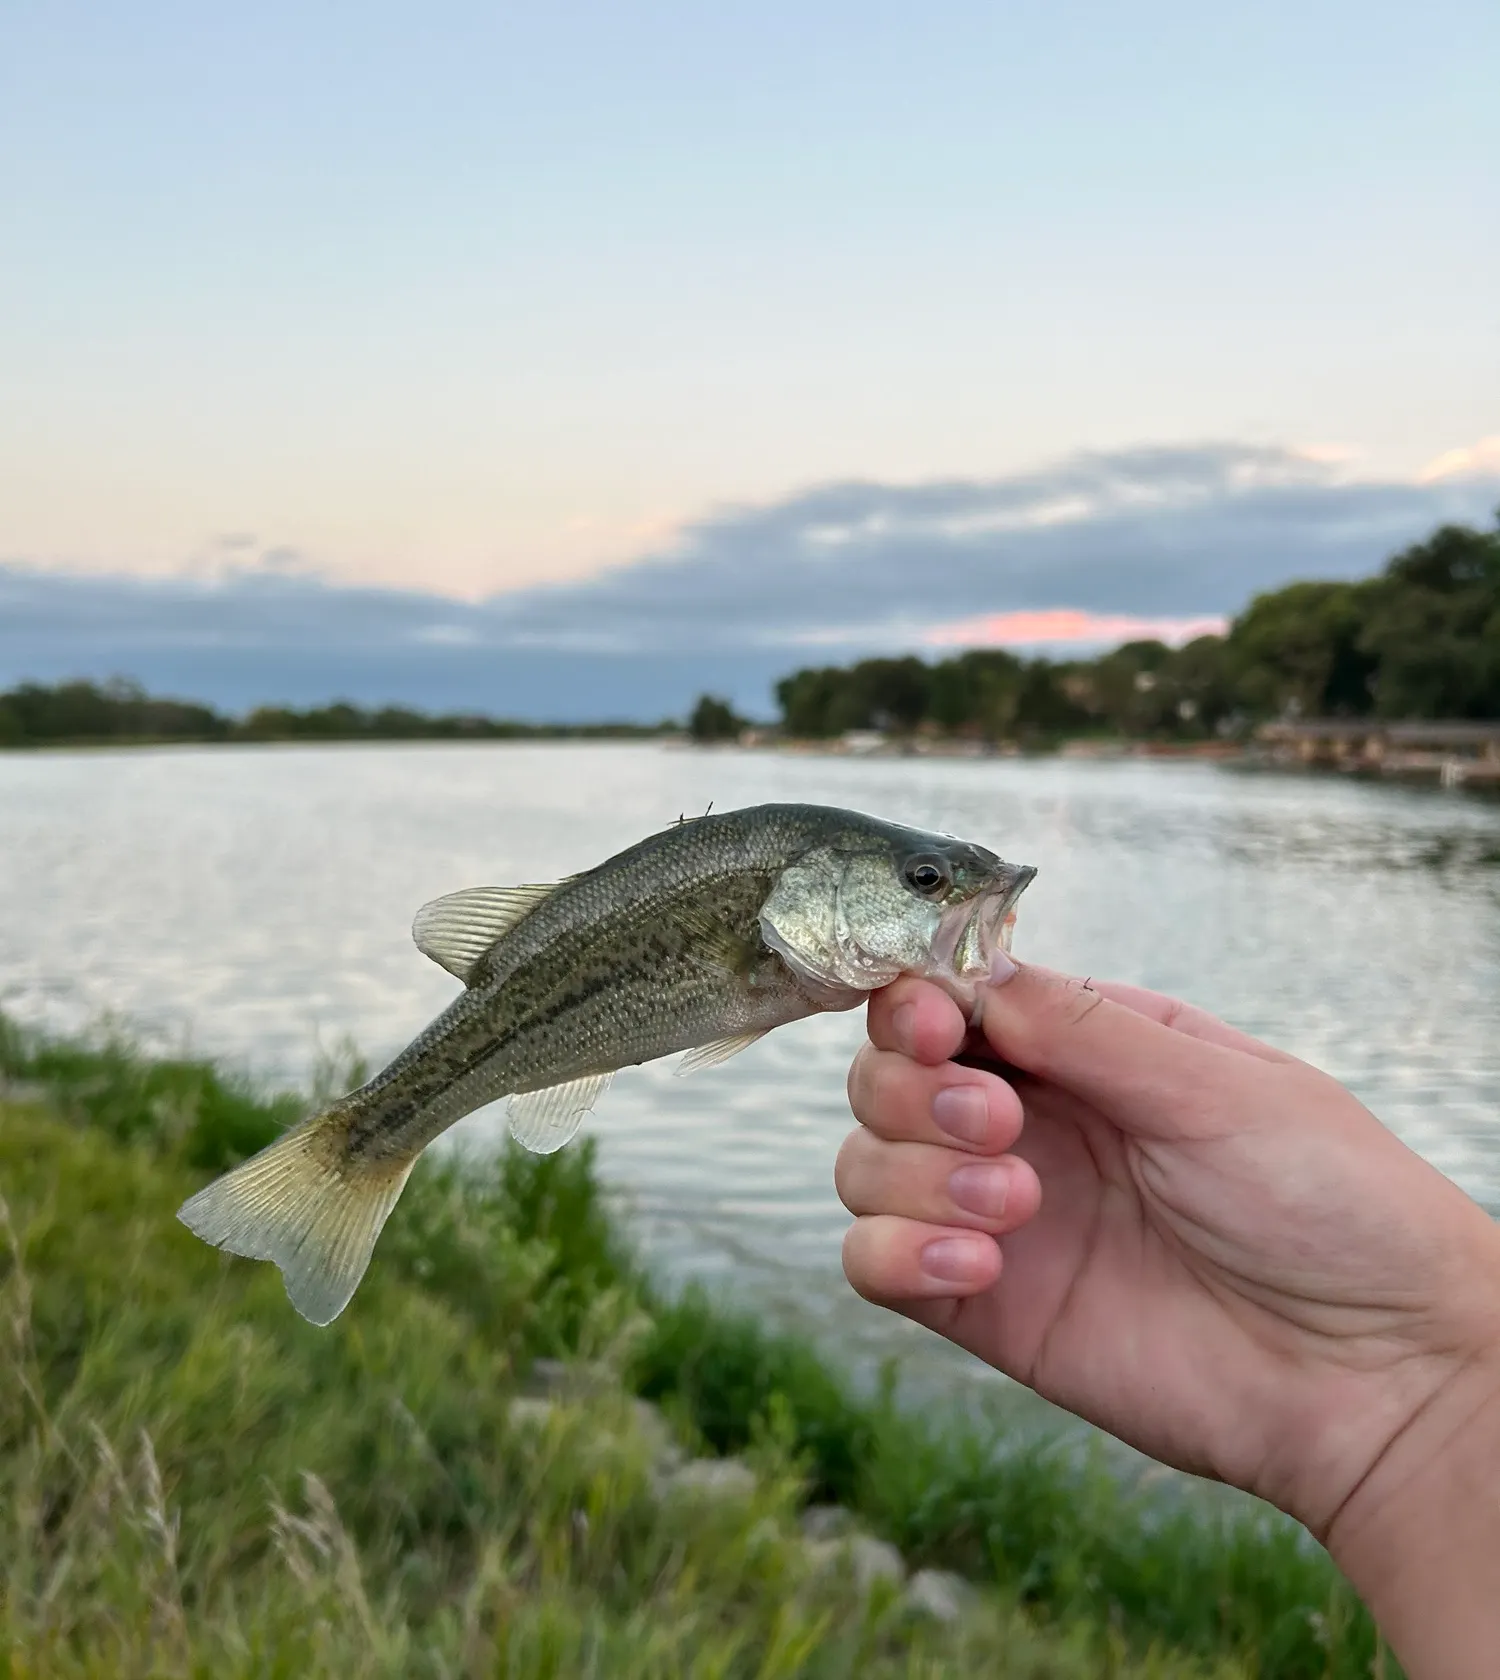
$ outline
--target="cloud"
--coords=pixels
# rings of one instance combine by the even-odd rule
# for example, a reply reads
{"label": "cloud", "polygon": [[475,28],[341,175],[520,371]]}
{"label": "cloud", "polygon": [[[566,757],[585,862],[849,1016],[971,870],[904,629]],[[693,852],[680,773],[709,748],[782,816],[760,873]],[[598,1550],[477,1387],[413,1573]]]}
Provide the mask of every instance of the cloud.
{"label": "cloud", "polygon": [[210,581],[232,581],[245,577],[263,574],[316,576],[309,557],[298,547],[282,544],[263,545],[255,532],[241,531],[220,534],[206,543],[202,549],[191,555],[177,576]]}
{"label": "cloud", "polygon": [[1455,478],[1500,476],[1500,433],[1480,439],[1473,445],[1448,451],[1427,464],[1418,475],[1420,483],[1429,484]]}
{"label": "cloud", "polygon": [[933,628],[924,637],[925,644],[933,647],[1076,648],[1112,646],[1131,640],[1154,639],[1178,646],[1199,636],[1224,634],[1229,622],[1224,616],[1148,618],[1091,613],[1072,608],[1054,608],[987,615]]}
{"label": "cloud", "polygon": [[942,625],[1053,607],[1132,617],[1200,618],[1235,612],[1254,593],[1299,577],[1360,575],[1444,518],[1481,516],[1488,503],[1476,483],[1427,485],[1354,479],[1340,463],[1281,449],[1229,445],[1149,449],[1078,457],[1037,473],[994,480],[898,485],[856,482],[821,486],[769,506],[729,509],[688,529],[673,548],[583,582],[502,598],[486,605],[498,632],[562,646],[587,638],[614,648],[794,646],[814,641],[891,646],[917,644]]}
{"label": "cloud", "polygon": [[24,676],[129,674],[155,686],[240,707],[261,699],[322,700],[334,695],[550,717],[678,714],[705,687],[764,711],[770,680],[798,664],[875,652],[971,645],[1070,645],[1156,633],[1175,636],[1237,611],[1254,594],[1298,578],[1362,576],[1443,520],[1486,520],[1500,482],[1480,466],[1417,483],[1354,478],[1346,462],[1283,449],[1234,444],[1144,449],[1076,457],[1038,472],[985,481],[955,480],[902,485],[856,481],[819,486],[767,505],[723,508],[656,551],[591,578],[466,602],[421,591],[348,586],[317,575],[303,556],[260,549],[259,539],[220,547],[229,563],[170,579],[82,576],[0,565],[0,685]]}

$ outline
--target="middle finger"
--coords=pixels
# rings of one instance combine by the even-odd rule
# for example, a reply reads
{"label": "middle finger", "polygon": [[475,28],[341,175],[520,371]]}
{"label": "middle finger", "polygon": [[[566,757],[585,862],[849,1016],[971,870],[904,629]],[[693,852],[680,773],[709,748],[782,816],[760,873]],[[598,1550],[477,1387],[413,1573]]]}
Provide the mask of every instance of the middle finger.
{"label": "middle finger", "polygon": [[848,1076],[848,1097],[852,1111],[861,1124],[885,1139],[942,1144],[949,1148],[992,1154],[1011,1148],[1019,1137],[1024,1117],[1020,1098],[1008,1084],[991,1072],[947,1062],[937,1066],[924,1066],[898,1053],[864,1045],[856,1055]]}

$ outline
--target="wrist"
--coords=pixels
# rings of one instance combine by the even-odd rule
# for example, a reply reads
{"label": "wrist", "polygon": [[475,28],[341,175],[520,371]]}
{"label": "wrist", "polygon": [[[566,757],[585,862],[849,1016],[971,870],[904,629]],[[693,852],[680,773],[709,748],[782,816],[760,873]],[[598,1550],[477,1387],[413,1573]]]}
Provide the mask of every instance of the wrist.
{"label": "wrist", "polygon": [[1330,1553],[1370,1609],[1387,1640],[1414,1680],[1485,1673],[1500,1639],[1500,1305],[1494,1324],[1391,1441],[1336,1515],[1326,1538]]}

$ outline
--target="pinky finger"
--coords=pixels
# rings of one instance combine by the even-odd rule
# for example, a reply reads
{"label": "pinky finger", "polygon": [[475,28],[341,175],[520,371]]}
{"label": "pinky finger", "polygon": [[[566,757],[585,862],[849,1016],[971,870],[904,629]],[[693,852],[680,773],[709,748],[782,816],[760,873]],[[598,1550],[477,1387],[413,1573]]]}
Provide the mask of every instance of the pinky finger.
{"label": "pinky finger", "polygon": [[844,1236],[843,1261],[846,1278],[859,1294],[875,1303],[899,1308],[903,1303],[962,1299],[986,1290],[998,1280],[1001,1267],[1001,1252],[994,1238],[975,1230],[942,1226],[885,1214],[859,1217]]}

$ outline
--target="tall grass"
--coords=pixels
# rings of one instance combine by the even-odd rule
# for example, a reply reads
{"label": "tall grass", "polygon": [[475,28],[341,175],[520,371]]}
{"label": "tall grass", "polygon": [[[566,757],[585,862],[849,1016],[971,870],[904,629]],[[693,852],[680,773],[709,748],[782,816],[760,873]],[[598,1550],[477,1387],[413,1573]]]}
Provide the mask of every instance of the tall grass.
{"label": "tall grass", "polygon": [[[423,1163],[391,1222],[354,1307],[327,1332],[295,1317],[273,1269],[220,1258],[182,1232],[170,1215],[194,1184],[267,1141],[301,1111],[197,1061],[142,1058],[125,1046],[44,1043],[0,1025],[0,1075],[41,1101],[0,1110],[0,1183],[10,1206],[11,1235],[0,1242],[10,1372],[0,1370],[0,1502],[8,1512],[0,1632],[12,1645],[14,1674],[184,1671],[227,1673],[745,1674],[952,1673],[957,1660],[995,1674],[1232,1673],[1345,1678],[1378,1673],[1374,1630],[1325,1556],[1285,1520],[1150,1505],[1077,1450],[1010,1442],[981,1420],[913,1418],[887,1393],[861,1396],[809,1346],[693,1291],[667,1300],[645,1278],[604,1207],[587,1144],[544,1159],[511,1150],[489,1166]],[[805,1499],[839,1500],[916,1564],[952,1567],[997,1590],[989,1609],[961,1634],[917,1627],[878,1605],[807,1588],[788,1520]],[[766,1471],[753,1512],[662,1510],[651,1495],[649,1455],[615,1386],[596,1383],[548,1424],[544,1443],[517,1431],[507,1401],[539,1355],[593,1362],[663,1408],[694,1446],[749,1455]]]}

